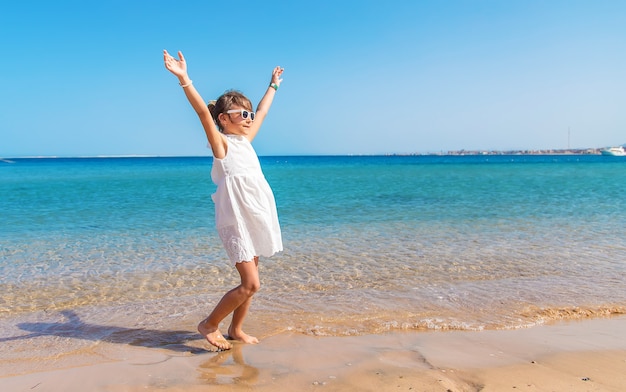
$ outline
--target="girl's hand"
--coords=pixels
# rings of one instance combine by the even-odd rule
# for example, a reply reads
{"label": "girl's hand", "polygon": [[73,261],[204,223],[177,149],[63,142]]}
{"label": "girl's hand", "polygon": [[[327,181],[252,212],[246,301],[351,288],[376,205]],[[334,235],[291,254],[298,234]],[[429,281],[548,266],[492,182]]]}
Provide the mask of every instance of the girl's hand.
{"label": "girl's hand", "polygon": [[172,56],[164,49],[164,65],[168,70],[179,78],[184,77],[187,73],[187,66],[183,55],[181,51],[178,51],[179,61]]}
{"label": "girl's hand", "polygon": [[279,66],[276,66],[272,72],[271,84],[272,83],[273,83],[279,86],[283,79],[281,77],[284,70],[284,69]]}

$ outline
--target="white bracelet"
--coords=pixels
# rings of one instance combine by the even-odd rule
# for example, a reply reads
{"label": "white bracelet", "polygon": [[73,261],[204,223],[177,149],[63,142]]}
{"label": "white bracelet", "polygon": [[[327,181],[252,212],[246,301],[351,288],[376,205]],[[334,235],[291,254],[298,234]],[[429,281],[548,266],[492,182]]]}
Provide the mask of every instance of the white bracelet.
{"label": "white bracelet", "polygon": [[187,84],[183,84],[185,85],[179,83],[179,85],[183,88],[185,88],[190,86],[194,83],[193,82],[191,79]]}

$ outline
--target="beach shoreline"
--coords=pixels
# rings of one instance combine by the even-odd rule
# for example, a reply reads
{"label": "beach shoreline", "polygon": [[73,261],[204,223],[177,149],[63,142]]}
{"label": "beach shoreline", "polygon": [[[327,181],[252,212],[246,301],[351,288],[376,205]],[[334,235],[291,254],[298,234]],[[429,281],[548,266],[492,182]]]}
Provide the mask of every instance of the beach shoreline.
{"label": "beach shoreline", "polygon": [[218,353],[206,351],[206,344],[200,338],[184,342],[190,350],[185,351],[175,347],[145,347],[99,341],[87,350],[63,353],[51,353],[46,357],[28,359],[30,363],[8,360],[0,361],[0,389],[7,391],[137,391],[141,390],[190,391],[210,390],[247,391],[307,390],[340,391],[352,390],[367,391],[482,391],[521,390],[616,391],[626,389],[626,340],[622,339],[626,326],[626,315],[560,323],[513,330],[402,332],[374,335],[339,337],[319,337],[290,333],[284,333],[266,338],[258,345],[235,344],[233,350]]}
{"label": "beach shoreline", "polygon": [[69,159],[21,160],[3,167],[0,206],[3,212],[3,245],[0,249],[0,391],[277,390],[470,390],[623,390],[626,293],[623,279],[626,229],[619,217],[626,208],[621,181],[625,161],[599,156],[379,156],[262,158],[263,169],[277,197],[285,251],[259,263],[262,288],[245,323],[245,331],[261,339],[261,345],[236,345],[232,351],[212,354],[195,328],[226,292],[241,283],[236,270],[226,261],[223,246],[215,233],[209,160],[196,158]]}

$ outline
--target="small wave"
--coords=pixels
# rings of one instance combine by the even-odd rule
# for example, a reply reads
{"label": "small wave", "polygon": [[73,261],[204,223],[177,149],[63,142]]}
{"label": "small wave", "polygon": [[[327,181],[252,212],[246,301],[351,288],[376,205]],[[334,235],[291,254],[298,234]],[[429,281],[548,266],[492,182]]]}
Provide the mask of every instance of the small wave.
{"label": "small wave", "polygon": [[626,307],[622,306],[608,305],[594,307],[580,307],[576,306],[570,307],[544,308],[530,306],[526,308],[522,315],[525,319],[533,321],[538,324],[548,323],[556,321],[561,321],[587,319],[607,317],[626,314]]}
{"label": "small wave", "polygon": [[423,317],[392,312],[364,315],[350,314],[344,314],[340,317],[324,317],[318,314],[299,315],[296,323],[288,317],[283,320],[287,326],[285,330],[312,336],[354,336],[392,332],[463,331],[506,330],[524,329],[559,321],[603,318],[626,314],[626,307],[618,305],[607,305],[595,307],[568,307],[544,308],[529,306],[522,311],[505,314],[488,319],[482,319],[471,314],[467,314],[463,317]]}

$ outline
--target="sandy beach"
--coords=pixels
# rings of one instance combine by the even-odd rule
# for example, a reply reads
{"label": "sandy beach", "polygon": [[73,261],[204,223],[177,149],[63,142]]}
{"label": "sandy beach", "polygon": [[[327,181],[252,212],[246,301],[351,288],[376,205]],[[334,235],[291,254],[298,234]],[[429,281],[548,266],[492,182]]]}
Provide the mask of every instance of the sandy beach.
{"label": "sandy beach", "polygon": [[237,272],[225,258],[224,248],[215,232],[209,160],[204,157],[56,159],[23,159],[4,167],[0,201],[4,231],[0,253],[0,392],[15,391],[447,391],[626,391],[626,287],[623,279],[626,229],[618,218],[626,208],[620,181],[625,163],[598,156],[528,156],[373,156],[267,157],[262,164],[278,197],[286,247],[281,253],[259,263],[262,284],[244,328],[262,341],[257,345],[236,345],[230,352],[212,353],[195,328],[226,291],[240,284]]}
{"label": "sandy beach", "polygon": [[48,357],[39,354],[39,358],[5,360],[0,363],[0,390],[5,391],[206,391],[409,391],[621,391],[626,389],[626,316],[618,317],[566,322],[515,330],[412,332],[346,337],[318,337],[295,334],[282,334],[266,338],[258,345],[236,344],[231,351],[210,353],[201,338],[183,341],[169,347],[144,347],[104,341],[84,352],[50,353]]}

